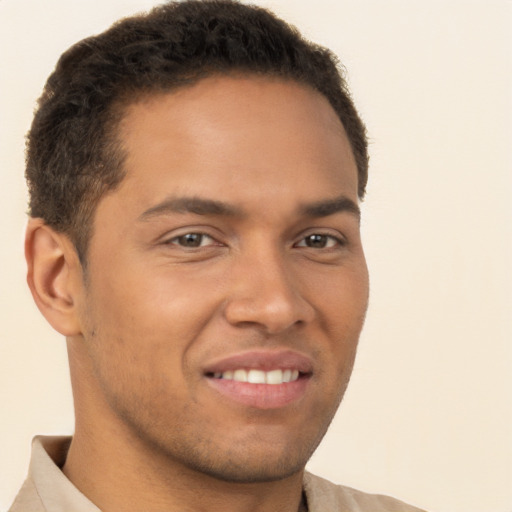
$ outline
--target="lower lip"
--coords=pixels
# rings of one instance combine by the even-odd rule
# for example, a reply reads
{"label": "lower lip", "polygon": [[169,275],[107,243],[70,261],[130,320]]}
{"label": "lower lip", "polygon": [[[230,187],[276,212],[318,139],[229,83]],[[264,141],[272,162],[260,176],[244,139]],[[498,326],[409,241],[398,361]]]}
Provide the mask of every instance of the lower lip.
{"label": "lower lip", "polygon": [[297,401],[301,399],[305,394],[310,380],[308,376],[304,375],[295,381],[287,383],[273,385],[265,384],[254,384],[225,379],[207,378],[208,384],[222,395],[240,404],[251,407],[262,409],[278,409]]}

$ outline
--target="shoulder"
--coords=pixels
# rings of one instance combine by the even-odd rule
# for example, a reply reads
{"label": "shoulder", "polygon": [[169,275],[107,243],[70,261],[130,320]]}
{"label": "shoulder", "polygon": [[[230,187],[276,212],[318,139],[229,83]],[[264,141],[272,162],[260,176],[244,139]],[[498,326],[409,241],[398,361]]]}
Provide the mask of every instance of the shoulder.
{"label": "shoulder", "polygon": [[417,508],[391,497],[377,494],[370,494],[348,487],[334,484],[329,481],[306,472],[304,478],[304,489],[307,497],[309,512],[426,512],[421,509]]}

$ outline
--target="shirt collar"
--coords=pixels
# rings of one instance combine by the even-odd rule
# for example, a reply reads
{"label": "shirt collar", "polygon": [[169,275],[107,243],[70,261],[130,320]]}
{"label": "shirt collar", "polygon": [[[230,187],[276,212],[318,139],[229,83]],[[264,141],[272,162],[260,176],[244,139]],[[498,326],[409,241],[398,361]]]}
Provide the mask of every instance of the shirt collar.
{"label": "shirt collar", "polygon": [[45,509],[49,512],[91,512],[102,512],[79,491],[66,477],[60,469],[64,463],[72,437],[64,437],[36,436],[32,443],[32,455],[29,470],[29,476],[33,482]]}

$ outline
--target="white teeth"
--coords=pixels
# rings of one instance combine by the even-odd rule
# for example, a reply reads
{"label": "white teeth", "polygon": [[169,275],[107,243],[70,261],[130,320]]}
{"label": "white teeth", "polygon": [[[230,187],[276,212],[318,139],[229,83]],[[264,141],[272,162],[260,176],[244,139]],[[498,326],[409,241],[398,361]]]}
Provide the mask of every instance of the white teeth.
{"label": "white teeth", "polygon": [[243,369],[238,369],[234,371],[233,376],[233,380],[240,382],[247,382],[247,371]]}
{"label": "white teeth", "polygon": [[278,369],[279,370],[276,370],[270,371],[266,373],[266,383],[269,384],[279,384],[283,383],[283,371]]}
{"label": "white teeth", "polygon": [[278,369],[266,372],[262,370],[252,369],[248,370],[242,369],[237,369],[233,371],[217,372],[213,373],[214,378],[254,384],[265,384],[276,385],[296,381],[299,377],[299,371],[288,369],[284,370]]}
{"label": "white teeth", "polygon": [[247,378],[248,383],[262,384],[266,383],[266,376],[264,371],[251,369],[248,373]]}

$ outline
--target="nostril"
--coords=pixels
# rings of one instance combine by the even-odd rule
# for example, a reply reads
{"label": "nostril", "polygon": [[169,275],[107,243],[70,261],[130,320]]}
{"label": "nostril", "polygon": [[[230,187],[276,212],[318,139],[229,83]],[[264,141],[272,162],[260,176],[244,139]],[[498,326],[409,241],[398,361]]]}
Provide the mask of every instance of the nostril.
{"label": "nostril", "polygon": [[236,327],[245,328],[251,327],[258,328],[268,334],[276,334],[287,330],[292,327],[303,326],[314,318],[313,309],[303,298],[291,294],[287,296],[270,296],[263,293],[250,299],[232,299],[225,307],[225,317],[228,322]]}

